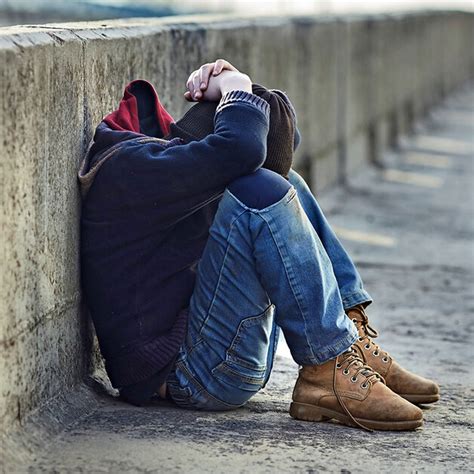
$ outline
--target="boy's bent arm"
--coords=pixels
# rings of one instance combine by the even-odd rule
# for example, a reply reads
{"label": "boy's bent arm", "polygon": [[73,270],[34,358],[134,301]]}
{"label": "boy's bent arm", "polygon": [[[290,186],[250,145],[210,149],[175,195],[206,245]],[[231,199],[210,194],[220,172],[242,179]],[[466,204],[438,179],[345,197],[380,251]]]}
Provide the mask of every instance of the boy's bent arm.
{"label": "boy's bent arm", "polygon": [[[133,161],[134,182],[140,186],[142,193],[159,200],[160,203],[171,202],[184,198],[196,198],[197,204],[213,194],[220,193],[232,181],[238,177],[252,172],[259,168],[266,159],[266,142],[269,124],[269,106],[266,101],[246,91],[232,90],[223,96],[216,111],[214,133],[209,135],[203,140],[174,146],[164,150],[157,144],[152,142],[136,149],[136,158],[130,157]],[[133,150],[128,150],[128,153],[134,154]]]}

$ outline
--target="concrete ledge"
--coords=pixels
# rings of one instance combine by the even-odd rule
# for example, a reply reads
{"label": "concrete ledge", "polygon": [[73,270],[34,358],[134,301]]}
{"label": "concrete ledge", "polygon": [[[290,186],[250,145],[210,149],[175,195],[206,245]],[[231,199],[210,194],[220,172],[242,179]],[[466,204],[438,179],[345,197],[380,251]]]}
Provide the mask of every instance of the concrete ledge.
{"label": "concrete ledge", "polygon": [[224,56],[259,83],[286,90],[296,106],[303,138],[296,164],[306,171],[318,191],[346,178],[349,173],[370,161],[376,161],[383,149],[396,142],[399,135],[410,131],[414,121],[441,97],[473,75],[472,35],[474,14],[452,12],[352,17],[237,18],[225,16],[208,16],[0,28],[0,147],[0,249],[2,298],[0,304],[0,433],[19,426],[29,413],[80,383],[97,365],[92,355],[91,328],[81,305],[78,256],[80,200],[76,183],[76,170],[95,127],[104,115],[115,107],[127,82],[140,76],[154,83],[168,109],[177,118],[188,107],[182,97],[184,83],[189,73],[203,62]]}

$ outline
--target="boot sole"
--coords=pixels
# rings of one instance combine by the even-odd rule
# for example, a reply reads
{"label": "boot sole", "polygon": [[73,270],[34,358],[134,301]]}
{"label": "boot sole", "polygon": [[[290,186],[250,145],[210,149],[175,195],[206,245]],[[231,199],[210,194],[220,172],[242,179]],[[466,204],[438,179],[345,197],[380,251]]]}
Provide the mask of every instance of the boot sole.
{"label": "boot sole", "polygon": [[[328,409],[312,405],[294,402],[292,402],[290,406],[290,416],[298,420],[318,422],[325,421],[332,419],[336,419],[344,424],[354,427],[357,427],[347,415]],[[386,421],[370,420],[358,418],[354,418],[360,423],[366,427],[375,430],[392,431],[413,430],[423,425],[423,419],[400,421],[394,421],[390,422]]]}
{"label": "boot sole", "polygon": [[405,394],[397,394],[402,397],[408,401],[415,404],[424,404],[433,403],[439,401],[441,395],[437,394],[429,395],[406,394]]}

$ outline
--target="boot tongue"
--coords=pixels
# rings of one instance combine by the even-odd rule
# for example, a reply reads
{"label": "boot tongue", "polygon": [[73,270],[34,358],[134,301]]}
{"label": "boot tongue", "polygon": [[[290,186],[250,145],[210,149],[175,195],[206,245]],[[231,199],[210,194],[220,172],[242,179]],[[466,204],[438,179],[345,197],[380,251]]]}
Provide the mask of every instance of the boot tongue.
{"label": "boot tongue", "polygon": [[347,314],[351,319],[355,320],[360,323],[364,323],[368,322],[368,319],[365,313],[365,312],[361,306],[357,306],[350,308],[347,310]]}
{"label": "boot tongue", "polygon": [[347,311],[347,313],[348,317],[352,320],[356,327],[358,331],[360,336],[364,337],[368,335],[366,326],[367,322],[367,317],[359,310],[355,308],[351,308],[351,309]]}
{"label": "boot tongue", "polygon": [[351,364],[352,367],[358,367],[363,365],[363,360],[358,352],[356,348],[352,347],[338,357],[341,365],[343,366]]}
{"label": "boot tongue", "polygon": [[368,317],[365,313],[364,309],[360,306],[355,306],[354,308],[350,308],[347,312],[348,317],[352,319],[358,330],[361,337],[371,337],[375,338],[378,336],[378,332],[369,325]]}

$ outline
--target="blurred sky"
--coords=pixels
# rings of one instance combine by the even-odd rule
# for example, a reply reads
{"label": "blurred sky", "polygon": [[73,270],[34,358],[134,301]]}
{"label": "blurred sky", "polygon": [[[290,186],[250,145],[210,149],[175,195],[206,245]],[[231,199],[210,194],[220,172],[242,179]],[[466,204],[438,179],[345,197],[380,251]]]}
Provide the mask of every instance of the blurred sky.
{"label": "blurred sky", "polygon": [[41,24],[55,22],[97,20],[118,18],[149,17],[212,12],[217,13],[235,13],[243,16],[294,14],[298,15],[315,14],[367,13],[402,11],[417,9],[460,9],[474,12],[474,0],[0,0],[0,26],[24,24]]}
{"label": "blurred sky", "polygon": [[[392,11],[418,9],[465,9],[474,11],[474,0],[355,0],[263,0],[257,1],[251,0],[168,0],[137,0],[133,3],[175,5],[184,8],[211,8],[217,10],[239,10],[246,13],[256,12],[261,13],[309,13],[318,12],[329,13],[346,11],[357,12]],[[132,3],[130,0],[94,0],[101,3],[116,4]]]}

